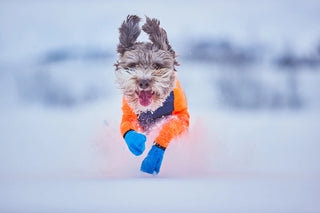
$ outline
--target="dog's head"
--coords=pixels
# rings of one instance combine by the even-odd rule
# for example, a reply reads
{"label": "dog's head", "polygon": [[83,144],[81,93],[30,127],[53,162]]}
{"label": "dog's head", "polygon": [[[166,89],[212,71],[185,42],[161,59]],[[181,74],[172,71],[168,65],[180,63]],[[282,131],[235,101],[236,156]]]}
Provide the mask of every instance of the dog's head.
{"label": "dog's head", "polygon": [[119,38],[120,42],[117,48],[117,52],[119,53],[119,59],[115,65],[116,67],[116,80],[125,97],[137,113],[148,111],[153,111],[162,106],[163,103],[175,87],[176,75],[175,66],[179,65],[177,61],[175,52],[171,47],[168,41],[166,31],[162,28],[160,28],[160,21],[146,17],[146,23],[142,26],[142,30],[148,34],[151,42],[138,42],[136,41],[141,32],[139,25],[141,19],[137,16],[131,15],[124,21],[119,29],[120,34]]}

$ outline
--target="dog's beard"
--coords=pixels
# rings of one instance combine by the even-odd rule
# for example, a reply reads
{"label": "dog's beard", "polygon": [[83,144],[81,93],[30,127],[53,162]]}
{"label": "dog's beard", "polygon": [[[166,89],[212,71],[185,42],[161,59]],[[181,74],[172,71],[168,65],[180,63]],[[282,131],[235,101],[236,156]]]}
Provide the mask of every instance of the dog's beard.
{"label": "dog's beard", "polygon": [[[139,114],[142,112],[150,111],[152,112],[161,107],[166,99],[170,94],[170,93],[175,87],[176,76],[176,72],[172,69],[164,68],[156,70],[148,70],[136,69],[128,68],[130,69],[119,68],[116,72],[116,82],[121,90],[124,96],[136,113]],[[147,78],[150,82],[150,86],[144,90],[139,87],[139,80]]]}

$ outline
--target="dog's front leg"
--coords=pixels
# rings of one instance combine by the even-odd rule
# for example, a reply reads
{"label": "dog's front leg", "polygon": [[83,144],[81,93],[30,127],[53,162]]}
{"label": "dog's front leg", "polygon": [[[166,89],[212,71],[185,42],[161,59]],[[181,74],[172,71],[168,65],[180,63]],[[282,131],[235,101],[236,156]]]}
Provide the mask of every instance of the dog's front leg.
{"label": "dog's front leg", "polygon": [[174,115],[169,122],[166,123],[162,128],[158,136],[155,140],[154,144],[149,152],[147,156],[143,161],[141,167],[141,171],[151,174],[156,175],[159,173],[163,158],[164,153],[171,140],[182,134],[188,127],[189,125],[189,115],[187,111],[187,109],[184,110],[179,112]]}
{"label": "dog's front leg", "polygon": [[121,123],[120,128],[122,134],[129,149],[134,155],[138,156],[142,154],[144,152],[145,148],[146,137],[143,133],[138,133],[142,130],[138,123],[137,115],[136,114],[129,105],[125,98],[123,98],[123,104],[122,108],[123,114]]}

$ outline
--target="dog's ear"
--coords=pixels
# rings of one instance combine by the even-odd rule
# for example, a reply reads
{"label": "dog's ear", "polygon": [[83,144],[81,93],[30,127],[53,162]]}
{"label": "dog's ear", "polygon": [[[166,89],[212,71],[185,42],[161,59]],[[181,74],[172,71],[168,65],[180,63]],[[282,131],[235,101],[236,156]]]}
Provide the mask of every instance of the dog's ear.
{"label": "dog's ear", "polygon": [[170,52],[174,58],[176,57],[175,52],[170,45],[168,40],[166,31],[162,28],[160,28],[160,21],[156,19],[151,19],[148,17],[146,17],[146,23],[142,26],[142,30],[148,34],[150,39],[154,45],[155,45],[160,49],[166,50]]}
{"label": "dog's ear", "polygon": [[120,42],[118,46],[117,47],[117,52],[121,54],[121,55],[126,51],[130,49],[134,44],[141,32],[139,25],[140,19],[141,18],[135,15],[128,15],[126,20],[124,21],[119,29],[120,34],[119,39]]}

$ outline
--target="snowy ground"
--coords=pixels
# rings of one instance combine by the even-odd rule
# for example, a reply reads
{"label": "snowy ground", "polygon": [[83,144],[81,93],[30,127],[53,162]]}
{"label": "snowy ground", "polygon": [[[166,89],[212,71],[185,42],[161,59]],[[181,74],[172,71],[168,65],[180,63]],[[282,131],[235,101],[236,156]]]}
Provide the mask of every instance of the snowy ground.
{"label": "snowy ground", "polygon": [[102,121],[111,117],[113,112],[119,114],[118,107],[112,107],[109,115],[105,115],[109,102],[103,102],[98,104],[71,110],[45,110],[33,107],[29,108],[8,110],[1,120],[1,177],[0,208],[1,212],[153,212],[195,212],[318,212],[320,208],[318,201],[320,194],[320,185],[318,129],[319,121],[319,113],[278,113],[257,113],[253,115],[213,111],[210,115],[210,120],[195,114],[192,118],[192,127],[186,139],[171,144],[165,156],[161,173],[156,178],[144,175],[138,171],[143,157],[137,158],[131,156],[120,137],[111,128],[105,126]]}
{"label": "snowy ground", "polygon": [[236,178],[217,177],[210,179],[178,179],[172,178],[168,179],[164,178],[150,179],[114,179],[110,180],[88,179],[83,180],[75,179],[49,181],[23,182],[11,182],[0,188],[7,191],[5,198],[2,198],[2,212],[318,212],[319,208],[317,196],[319,196],[319,188],[315,189],[313,182],[307,180],[258,178]]}
{"label": "snowy ground", "polygon": [[[265,2],[245,1],[241,5],[232,1],[223,2],[191,1],[160,2],[128,1],[120,4],[115,1],[59,1],[31,1],[27,4],[20,1],[0,1],[0,190],[0,212],[245,212],[320,212],[320,151],[320,109],[319,84],[320,76],[318,68],[297,73],[298,91],[304,104],[302,108],[280,108],[233,109],[224,105],[216,82],[233,79],[236,83],[240,79],[245,86],[247,82],[258,82],[266,96],[279,93],[281,98],[288,90],[287,74],[262,63],[245,72],[247,79],[231,70],[211,64],[189,61],[184,58],[184,39],[206,37],[225,37],[243,44],[263,42],[273,49],[283,49],[287,44],[302,53],[307,52],[317,41],[319,34],[317,26],[319,3],[315,1],[273,1]],[[117,60],[112,56],[105,60],[93,60],[83,57],[91,50],[109,50],[113,55],[117,39],[117,28],[127,14],[133,13],[159,18],[166,29],[174,47],[182,57],[178,75],[188,99],[191,122],[189,133],[178,140],[172,142],[166,152],[160,174],[155,177],[140,173],[139,168],[145,155],[134,157],[128,150],[119,132],[121,113],[121,95],[114,85],[113,63]],[[62,49],[61,53],[71,54],[71,59],[50,63],[41,63],[50,52]],[[253,98],[244,87],[244,98]],[[147,146],[152,146],[150,137]]]}

